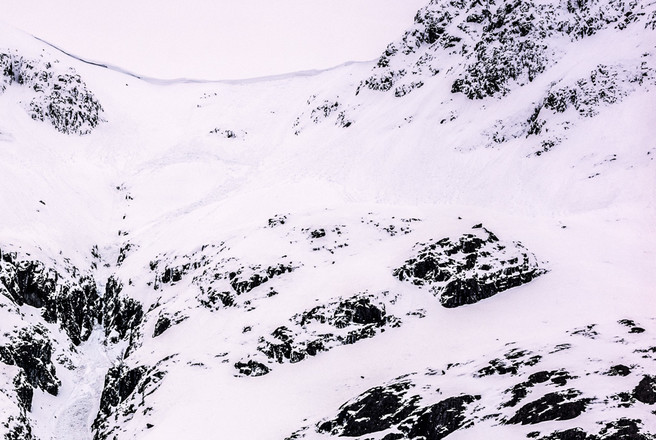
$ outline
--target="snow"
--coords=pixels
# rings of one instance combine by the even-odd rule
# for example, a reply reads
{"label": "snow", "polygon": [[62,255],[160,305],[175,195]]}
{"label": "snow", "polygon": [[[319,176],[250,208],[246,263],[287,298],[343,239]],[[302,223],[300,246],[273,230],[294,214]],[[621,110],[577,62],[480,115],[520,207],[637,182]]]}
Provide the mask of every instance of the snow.
{"label": "snow", "polygon": [[[363,391],[407,373],[490,357],[510,344],[538,347],[563,341],[568,330],[593,323],[610,328],[620,318],[640,319],[653,335],[656,228],[656,165],[654,89],[643,88],[589,119],[577,119],[562,143],[541,157],[526,157],[532,152],[523,138],[486,149],[483,134],[494,120],[529,110],[552,81],[579,78],[603,60],[634,60],[654,45],[654,35],[640,32],[604,33],[571,45],[567,57],[536,81],[500,100],[470,101],[449,91],[451,77],[439,78],[401,99],[381,93],[353,92],[374,64],[353,63],[324,71],[230,82],[142,81],[124,71],[161,78],[184,77],[238,78],[271,75],[295,69],[324,68],[351,59],[374,58],[369,52],[344,52],[345,41],[332,41],[340,59],[324,53],[311,57],[301,48],[289,49],[291,38],[307,34],[316,20],[291,29],[290,23],[311,11],[325,20],[315,31],[360,41],[344,30],[349,26],[369,28],[362,14],[373,11],[387,17],[395,7],[394,38],[406,25],[413,3],[336,2],[324,15],[316,2],[284,2],[296,12],[268,25],[289,29],[266,32],[255,54],[236,44],[229,49],[199,45],[196,32],[177,47],[170,41],[188,27],[166,36],[152,24],[141,29],[172,50],[155,51],[150,40],[128,52],[103,52],[94,40],[105,31],[113,49],[123,51],[150,10],[164,15],[156,24],[172,26],[176,6],[114,4],[106,17],[81,2],[78,14],[105,20],[73,20],[91,36],[74,42],[16,4],[6,12],[21,27],[33,26],[48,40],[81,58],[101,59],[119,67],[107,69],[77,60],[12,30],[3,30],[4,39],[24,51],[55,58],[76,69],[103,105],[106,121],[88,136],[64,136],[45,123],[32,122],[19,105],[30,92],[11,86],[0,98],[0,243],[45,259],[69,257],[78,267],[89,267],[91,247],[96,244],[109,267],[97,271],[100,284],[113,272],[124,282],[124,292],[154,310],[146,315],[140,347],[124,362],[131,367],[160,365],[167,373],[159,388],[146,398],[147,415],[141,409],[120,424],[120,438],[165,439],[225,436],[235,439],[279,439],[334,413],[340,405]],[[504,240],[520,240],[549,272],[528,284],[470,306],[448,310],[441,307],[429,291],[393,279],[390,272],[409,258],[416,243],[462,233],[480,222]],[[295,364],[274,365],[269,376],[239,378],[233,364],[253,352],[259,336],[267,335],[293,315],[320,303],[366,291],[376,293],[386,290],[399,294],[398,311],[425,310],[426,319],[402,316],[403,325],[352,345],[342,346]],[[99,330],[74,353],[75,371],[56,365],[63,385],[57,398],[37,392],[32,418],[39,439],[91,439],[90,424],[97,414],[105,371],[120,357],[122,347],[104,346]],[[194,252],[216,259],[232,257],[246,264],[299,263],[298,270],[275,278],[252,293],[252,310],[246,307],[210,311],[197,305],[198,286],[188,277],[155,291],[150,262],[173,266]],[[244,2],[227,28],[211,21],[227,4],[204,4],[186,17],[204,33],[211,27],[234,39],[237,25],[245,35],[261,28],[277,4],[257,3],[259,16],[248,21],[255,3]],[[310,121],[308,97],[340,101],[356,121],[348,128]],[[597,354],[583,342],[568,366],[583,364],[593,355],[612,360],[626,355],[624,347],[605,341]],[[190,317],[153,339],[152,334],[159,312],[181,313]],[[400,218],[418,218],[410,234],[391,236],[373,225],[399,223]],[[311,244],[304,229],[330,228],[343,227],[344,235]],[[227,64],[201,66],[188,62],[202,47]],[[145,51],[176,59],[179,70],[164,70],[160,59],[135,60]],[[2,307],[2,331],[39,317],[21,318]],[[491,438],[490,426],[453,434],[453,438]],[[55,324],[50,326],[59,353],[71,352]],[[116,265],[118,250],[128,242],[134,246],[121,266]],[[287,223],[270,229],[268,220],[278,214],[288,215]],[[342,239],[350,246],[313,251],[317,243],[333,246]],[[202,245],[225,243],[229,249],[220,255]],[[389,40],[372,31],[370,38],[378,48]],[[235,139],[211,132],[218,128],[240,134]],[[131,13],[128,29],[118,26],[127,10]],[[316,35],[306,39],[313,50],[321,45]],[[63,14],[54,2],[43,10]],[[508,435],[523,439],[526,433],[518,429]],[[3,380],[16,374],[3,366]],[[440,124],[452,111],[459,118]],[[294,134],[296,118],[301,119],[300,134]],[[280,293],[266,298],[270,285]]]}

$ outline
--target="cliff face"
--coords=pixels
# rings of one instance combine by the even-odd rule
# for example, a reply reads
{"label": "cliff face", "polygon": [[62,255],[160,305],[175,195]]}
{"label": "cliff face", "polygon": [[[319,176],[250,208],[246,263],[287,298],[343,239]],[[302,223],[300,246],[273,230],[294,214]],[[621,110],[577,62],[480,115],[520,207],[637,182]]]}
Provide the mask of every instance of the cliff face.
{"label": "cliff face", "polygon": [[141,79],[64,55],[21,34],[3,33],[10,49],[0,51],[0,437],[7,439],[125,440],[158,438],[319,439],[346,437],[362,440],[508,438],[608,440],[654,438],[656,325],[653,317],[655,161],[654,59],[656,11],[648,1],[588,1],[548,2],[432,1],[420,10],[404,35],[388,45],[378,60],[316,73],[256,81],[183,83]]}

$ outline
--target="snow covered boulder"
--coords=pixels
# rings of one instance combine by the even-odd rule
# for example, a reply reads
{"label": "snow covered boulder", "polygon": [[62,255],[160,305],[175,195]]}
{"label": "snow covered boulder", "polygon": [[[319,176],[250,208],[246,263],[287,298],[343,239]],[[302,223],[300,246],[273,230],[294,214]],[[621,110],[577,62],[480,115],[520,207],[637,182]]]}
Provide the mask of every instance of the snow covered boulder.
{"label": "snow covered boulder", "polygon": [[442,305],[448,308],[474,303],[508,289],[527,283],[545,272],[539,267],[535,256],[527,251],[520,242],[501,242],[496,235],[480,225],[476,225],[467,233],[458,238],[445,238],[425,244],[421,242],[415,246],[418,250],[415,257],[408,260],[400,267],[394,270],[393,275],[402,281],[409,281],[416,285],[430,285],[433,293],[438,296]]}
{"label": "snow covered boulder", "polygon": [[52,63],[41,59],[27,59],[15,51],[9,50],[0,53],[0,92],[5,90],[7,86],[14,84],[29,88],[31,99],[26,109],[33,120],[48,121],[61,133],[82,135],[90,133],[102,120],[103,107],[78,74],[71,68],[65,71]]}

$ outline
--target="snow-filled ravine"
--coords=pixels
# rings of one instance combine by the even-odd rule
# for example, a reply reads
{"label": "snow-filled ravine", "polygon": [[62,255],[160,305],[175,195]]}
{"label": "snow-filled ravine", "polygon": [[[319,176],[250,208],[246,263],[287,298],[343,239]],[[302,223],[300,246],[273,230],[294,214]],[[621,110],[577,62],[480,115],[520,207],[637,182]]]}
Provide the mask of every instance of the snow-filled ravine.
{"label": "snow-filled ravine", "polygon": [[533,438],[544,440],[655,439],[656,400],[656,243],[655,6],[647,1],[432,1],[420,10],[396,41],[382,41],[379,60],[345,64],[331,69],[240,81],[164,81],[89,62],[12,29],[0,28],[0,435],[5,440],[103,440],[209,438],[274,440],[348,438],[359,440]]}

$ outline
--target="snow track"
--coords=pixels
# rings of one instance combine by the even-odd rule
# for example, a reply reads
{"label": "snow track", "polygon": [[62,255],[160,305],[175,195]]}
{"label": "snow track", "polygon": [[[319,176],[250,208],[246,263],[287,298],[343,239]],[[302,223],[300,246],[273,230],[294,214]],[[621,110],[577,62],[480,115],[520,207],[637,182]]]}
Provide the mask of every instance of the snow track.
{"label": "snow track", "polygon": [[72,379],[68,386],[70,390],[63,401],[61,406],[54,411],[51,440],[93,440],[93,434],[91,430],[91,426],[98,412],[100,400],[103,388],[105,374],[112,363],[105,346],[102,328],[97,328],[90,339],[78,348],[79,357],[77,361],[78,366],[73,372]]}

